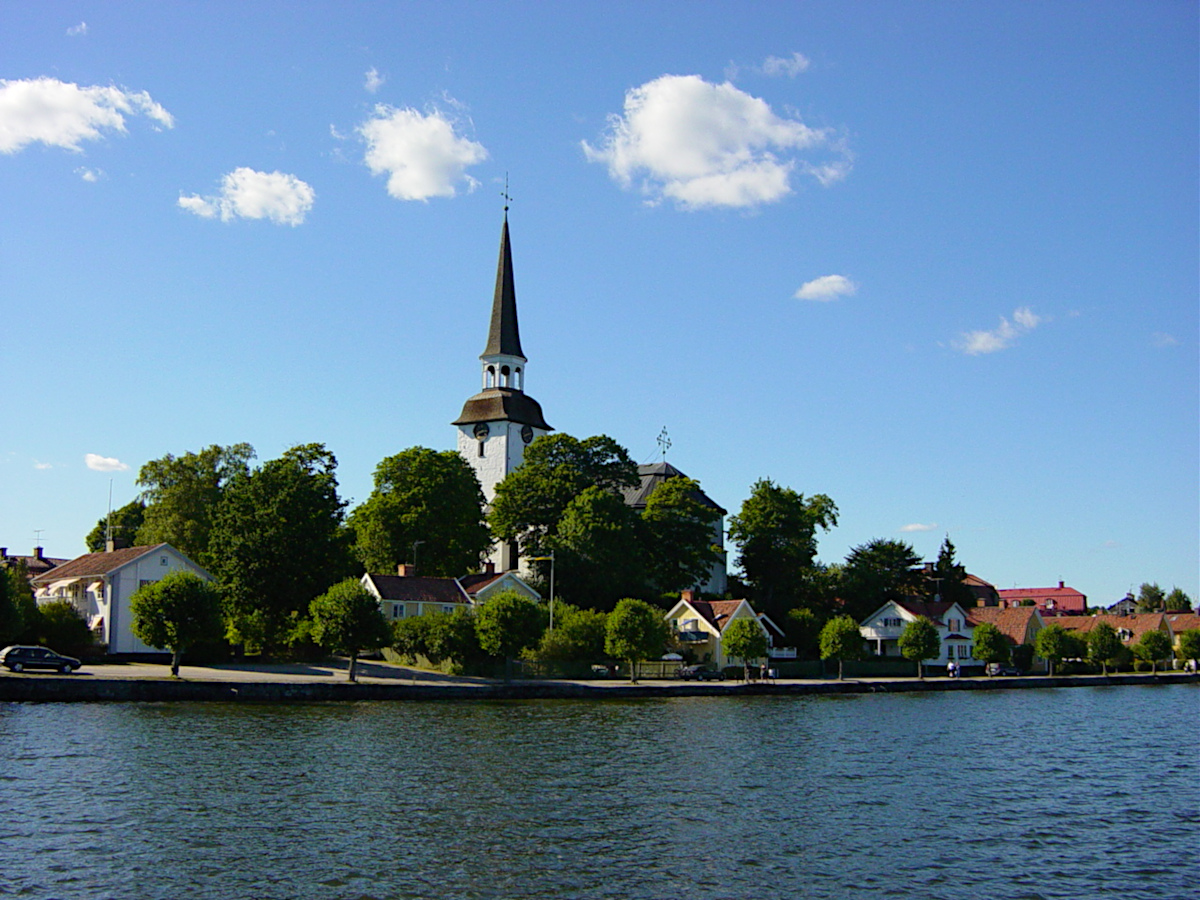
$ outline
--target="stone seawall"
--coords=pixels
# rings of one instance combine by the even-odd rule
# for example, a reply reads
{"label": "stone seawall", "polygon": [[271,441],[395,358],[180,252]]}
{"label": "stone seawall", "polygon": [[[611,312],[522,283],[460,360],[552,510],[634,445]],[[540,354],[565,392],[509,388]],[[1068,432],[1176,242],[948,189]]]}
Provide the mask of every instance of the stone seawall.
{"label": "stone seawall", "polygon": [[78,676],[31,675],[0,676],[0,702],[234,702],[463,701],[549,699],[606,699],[700,697],[770,696],[943,691],[997,690],[1200,683],[1200,674],[1167,673],[1155,676],[1142,674],[1087,676],[865,681],[861,680],[804,682],[690,684],[645,682],[637,684],[606,682],[520,681],[509,684],[443,684],[433,685],[311,682],[211,681],[139,678],[95,679]]}

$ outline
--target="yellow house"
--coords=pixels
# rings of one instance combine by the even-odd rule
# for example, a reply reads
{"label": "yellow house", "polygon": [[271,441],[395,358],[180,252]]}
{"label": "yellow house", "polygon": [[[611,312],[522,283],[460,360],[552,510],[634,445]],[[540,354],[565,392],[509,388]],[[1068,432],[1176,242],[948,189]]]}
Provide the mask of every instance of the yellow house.
{"label": "yellow house", "polygon": [[768,640],[769,647],[777,637],[746,600],[731,600],[709,601],[697,599],[695,591],[683,591],[680,599],[665,615],[673,639],[682,646],[692,650],[698,662],[706,663],[722,668],[734,664],[723,651],[722,636],[731,622],[741,618],[751,619],[762,629]]}

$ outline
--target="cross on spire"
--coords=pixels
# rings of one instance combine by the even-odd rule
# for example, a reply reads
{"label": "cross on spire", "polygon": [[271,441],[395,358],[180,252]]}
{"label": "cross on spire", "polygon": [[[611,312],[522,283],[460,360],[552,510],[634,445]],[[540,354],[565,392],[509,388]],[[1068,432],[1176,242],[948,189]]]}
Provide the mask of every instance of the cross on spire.
{"label": "cross on spire", "polygon": [[508,174],[506,171],[505,180],[505,185],[504,190],[501,194],[505,201],[504,211],[507,215],[513,198],[509,194]]}
{"label": "cross on spire", "polygon": [[667,450],[671,447],[672,443],[669,437],[666,426],[664,426],[657,439],[656,439],[659,446],[661,455],[664,462],[666,457]]}

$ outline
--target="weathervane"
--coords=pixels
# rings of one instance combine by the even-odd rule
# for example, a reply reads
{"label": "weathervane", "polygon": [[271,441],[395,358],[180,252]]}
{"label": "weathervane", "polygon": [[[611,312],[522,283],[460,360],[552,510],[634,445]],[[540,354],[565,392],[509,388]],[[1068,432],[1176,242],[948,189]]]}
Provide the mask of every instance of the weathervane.
{"label": "weathervane", "polygon": [[672,443],[669,437],[666,426],[664,426],[657,439],[663,461],[665,462],[666,454]]}
{"label": "weathervane", "polygon": [[505,180],[505,185],[504,190],[501,195],[505,200],[504,211],[506,214],[509,210],[509,205],[512,201],[512,199],[508,192],[508,174],[506,171]]}

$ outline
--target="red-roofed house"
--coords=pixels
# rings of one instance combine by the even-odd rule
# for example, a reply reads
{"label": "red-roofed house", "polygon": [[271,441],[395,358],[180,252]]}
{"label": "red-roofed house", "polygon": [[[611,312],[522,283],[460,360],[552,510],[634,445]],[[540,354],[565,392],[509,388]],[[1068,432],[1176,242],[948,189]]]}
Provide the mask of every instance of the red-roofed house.
{"label": "red-roofed house", "polygon": [[722,668],[733,664],[722,649],[722,635],[731,622],[741,618],[751,619],[757,623],[767,637],[769,656],[777,640],[782,638],[782,631],[764,616],[757,614],[747,600],[724,600],[710,601],[699,599],[693,590],[682,591],[679,601],[665,615],[673,637],[683,647],[691,649],[698,661]]}
{"label": "red-roofed house", "polygon": [[966,611],[968,621],[973,627],[985,623],[994,624],[1013,645],[1033,644],[1037,634],[1046,624],[1035,606],[1004,608],[996,606],[980,606],[971,608]]}
{"label": "red-roofed house", "polygon": [[860,632],[875,656],[902,657],[898,642],[906,625],[921,616],[930,619],[937,629],[941,644],[938,658],[924,661],[927,666],[946,665],[952,660],[961,666],[978,664],[971,655],[973,629],[965,610],[957,602],[930,602],[915,600],[893,601],[883,605],[860,624]]}
{"label": "red-roofed house", "polygon": [[25,570],[30,580],[64,563],[68,562],[68,559],[48,557],[44,555],[43,548],[39,547],[34,548],[33,555],[28,556],[16,555],[8,555],[6,547],[0,547],[0,569],[5,569],[11,567],[19,567],[24,563]]}
{"label": "red-roofed house", "polygon": [[484,573],[457,578],[447,577],[417,576],[413,565],[400,565],[396,575],[368,573],[362,576],[361,582],[366,589],[376,596],[386,617],[393,620],[433,613],[452,613],[459,607],[480,605],[496,593],[512,590],[539,601],[541,596],[514,572],[495,573],[490,563]]}
{"label": "red-roofed house", "polygon": [[1057,587],[1043,588],[1025,588],[1003,589],[998,591],[1002,605],[1009,607],[1024,605],[1031,605],[1025,602],[1033,600],[1033,604],[1044,616],[1083,615],[1087,610],[1086,596],[1075,589],[1065,586],[1061,580]]}
{"label": "red-roofed house", "polygon": [[1166,615],[1161,613],[1117,616],[1104,614],[1090,616],[1059,616],[1052,619],[1052,624],[1058,624],[1085,637],[1101,622],[1106,622],[1114,628],[1122,642],[1128,647],[1137,643],[1145,633],[1156,630],[1164,632],[1174,643],[1174,635]]}

